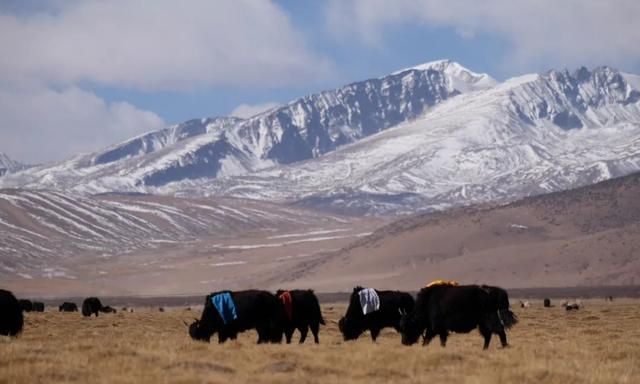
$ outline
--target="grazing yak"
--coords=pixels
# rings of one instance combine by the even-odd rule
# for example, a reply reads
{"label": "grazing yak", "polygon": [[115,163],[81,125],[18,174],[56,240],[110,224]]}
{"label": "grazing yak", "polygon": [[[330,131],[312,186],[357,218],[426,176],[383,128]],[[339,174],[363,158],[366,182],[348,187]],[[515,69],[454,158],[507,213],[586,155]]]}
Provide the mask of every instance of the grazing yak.
{"label": "grazing yak", "polygon": [[565,309],[566,311],[579,310],[580,308],[580,303],[576,302],[566,302],[566,301],[562,303],[562,305]]}
{"label": "grazing yak", "polygon": [[45,307],[44,303],[40,302],[33,301],[32,303],[32,307],[34,312],[44,312]]}
{"label": "grazing yak", "polygon": [[467,333],[478,327],[484,339],[484,349],[488,348],[493,333],[498,334],[503,348],[508,345],[505,331],[517,323],[517,316],[510,310],[507,292],[497,287],[471,285],[461,286],[450,286],[440,285],[422,289],[418,294],[414,310],[403,317],[401,322],[402,344],[409,345],[416,343],[424,332],[424,345],[428,344],[436,335],[440,338],[441,346],[445,346],[449,332]]}
{"label": "grazing yak", "polygon": [[33,311],[33,302],[32,304],[31,300],[25,299],[22,299],[18,300],[20,307],[23,312],[29,312]]}
{"label": "grazing yak", "polygon": [[414,299],[409,293],[398,291],[385,291],[375,290],[358,286],[354,288],[350,298],[350,302],[345,314],[338,322],[340,332],[341,332],[345,341],[357,339],[362,333],[369,329],[372,341],[375,341],[382,329],[386,327],[392,327],[399,331],[401,315],[412,310],[414,306]]}
{"label": "grazing yak", "polygon": [[279,299],[270,292],[259,290],[246,290],[244,291],[221,291],[209,294],[206,298],[204,308],[200,320],[195,319],[193,323],[188,325],[191,338],[195,340],[209,342],[211,337],[218,332],[218,343],[223,343],[228,339],[236,339],[238,333],[251,329],[256,329],[258,336],[258,344],[269,342],[281,343],[286,319],[283,306]]}
{"label": "grazing yak", "polygon": [[59,312],[77,312],[78,310],[78,308],[76,304],[72,302],[63,302],[59,307]]}
{"label": "grazing yak", "polygon": [[301,344],[305,342],[310,327],[315,343],[319,343],[318,333],[320,324],[324,325],[325,323],[321,313],[319,302],[313,290],[292,290],[288,291],[282,290],[277,290],[276,296],[282,301],[286,316],[286,320],[284,328],[284,332],[287,344],[291,343],[291,339],[295,329],[299,330],[301,336],[299,342]]}
{"label": "grazing yak", "polygon": [[115,308],[108,306],[104,306],[101,308],[101,312],[106,313],[117,313],[117,310]]}
{"label": "grazing yak", "polygon": [[24,323],[23,311],[19,302],[13,294],[12,292],[6,290],[0,289],[0,335],[9,336],[17,336],[22,331]]}
{"label": "grazing yak", "polygon": [[548,308],[552,307],[551,302],[552,301],[548,298],[545,298],[543,302],[543,306],[546,308]]}
{"label": "grazing yak", "polygon": [[108,313],[116,313],[116,309],[109,306],[103,306],[100,300],[96,297],[89,297],[84,300],[82,306],[82,312],[83,316],[88,317],[94,314],[97,318],[99,316],[99,312]]}
{"label": "grazing yak", "polygon": [[84,299],[82,306],[82,314],[86,317],[90,317],[93,313],[97,318],[102,308],[102,304],[100,300],[96,297],[90,297]]}

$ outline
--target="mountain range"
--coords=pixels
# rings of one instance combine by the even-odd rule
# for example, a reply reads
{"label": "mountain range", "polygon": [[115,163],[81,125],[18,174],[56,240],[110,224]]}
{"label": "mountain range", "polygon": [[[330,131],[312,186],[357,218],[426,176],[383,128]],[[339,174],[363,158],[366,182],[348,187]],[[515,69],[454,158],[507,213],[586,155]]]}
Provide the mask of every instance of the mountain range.
{"label": "mountain range", "polygon": [[504,201],[587,185],[640,170],[640,77],[607,67],[583,68],[525,75],[498,82],[489,75],[476,73],[450,60],[439,60],[398,71],[386,76],[349,84],[338,89],[312,94],[246,119],[222,117],[193,120],[158,131],[147,133],[97,152],[80,155],[66,161],[38,166],[0,178],[0,187],[44,188],[92,194],[111,192],[138,192],[183,196],[223,196],[275,201],[362,214],[406,213],[493,201]]}
{"label": "mountain range", "polygon": [[11,158],[5,154],[0,152],[0,176],[10,173],[16,172],[27,168],[27,165],[21,163]]}

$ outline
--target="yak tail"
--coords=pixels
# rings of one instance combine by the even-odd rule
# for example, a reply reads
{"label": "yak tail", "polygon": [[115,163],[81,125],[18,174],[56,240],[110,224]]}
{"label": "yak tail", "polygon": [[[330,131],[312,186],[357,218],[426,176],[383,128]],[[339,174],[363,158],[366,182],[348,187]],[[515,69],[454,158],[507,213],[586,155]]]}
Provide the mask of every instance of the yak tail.
{"label": "yak tail", "polygon": [[501,321],[506,329],[508,329],[517,324],[518,320],[517,316],[509,309],[499,309],[498,312]]}
{"label": "yak tail", "polygon": [[320,315],[320,319],[319,323],[322,325],[326,325],[324,318],[323,319],[322,315]]}

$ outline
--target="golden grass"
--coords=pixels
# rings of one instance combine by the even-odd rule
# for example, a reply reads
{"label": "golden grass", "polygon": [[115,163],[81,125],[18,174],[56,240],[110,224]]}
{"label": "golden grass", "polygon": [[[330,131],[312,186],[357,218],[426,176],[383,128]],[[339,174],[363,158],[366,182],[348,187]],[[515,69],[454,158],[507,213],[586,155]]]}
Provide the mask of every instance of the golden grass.
{"label": "golden grass", "polygon": [[325,305],[322,310],[329,324],[321,329],[319,347],[308,342],[303,345],[255,345],[256,332],[246,332],[236,341],[222,345],[192,342],[182,321],[200,314],[172,308],[163,313],[150,309],[136,309],[136,313],[120,313],[87,319],[76,313],[27,313],[25,330],[18,339],[0,338],[0,383],[89,382],[174,383],[213,383],[240,382],[263,383],[324,383],[328,382],[357,383],[386,382],[431,383],[637,383],[640,379],[640,300],[622,300],[611,303],[587,301],[583,310],[567,313],[560,307],[545,309],[540,306],[515,310],[522,321],[509,333],[510,349],[501,349],[495,336],[489,351],[482,351],[482,339],[477,332],[464,335],[451,335],[447,348],[441,348],[436,340],[429,346],[402,347],[398,334],[387,329],[374,345],[368,335],[354,342],[342,342],[335,322],[344,311],[344,305]]}

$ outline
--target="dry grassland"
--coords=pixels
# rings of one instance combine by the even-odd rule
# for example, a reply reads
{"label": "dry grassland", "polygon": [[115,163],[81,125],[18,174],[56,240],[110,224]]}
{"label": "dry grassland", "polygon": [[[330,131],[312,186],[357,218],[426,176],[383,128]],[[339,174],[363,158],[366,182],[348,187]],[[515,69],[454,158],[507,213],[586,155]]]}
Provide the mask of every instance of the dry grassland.
{"label": "dry grassland", "polygon": [[170,309],[162,313],[157,310],[138,308],[135,313],[120,313],[87,319],[76,313],[27,313],[25,330],[18,339],[0,338],[0,383],[37,383],[60,382],[95,383],[110,382],[153,383],[224,383],[229,382],[274,383],[360,383],[383,382],[440,383],[640,383],[640,300],[621,300],[610,303],[594,300],[585,302],[585,308],[568,314],[560,307],[544,309],[540,304],[526,309],[514,308],[521,321],[509,334],[510,348],[502,350],[496,337],[488,351],[481,351],[482,339],[477,332],[466,335],[453,335],[443,350],[436,341],[427,347],[403,347],[396,332],[386,331],[374,345],[367,336],[354,342],[342,342],[335,323],[344,311],[344,305],[323,305],[323,313],[329,324],[321,329],[320,345],[255,345],[256,332],[246,332],[236,341],[222,345],[192,342],[183,323],[199,315],[199,311]]}

